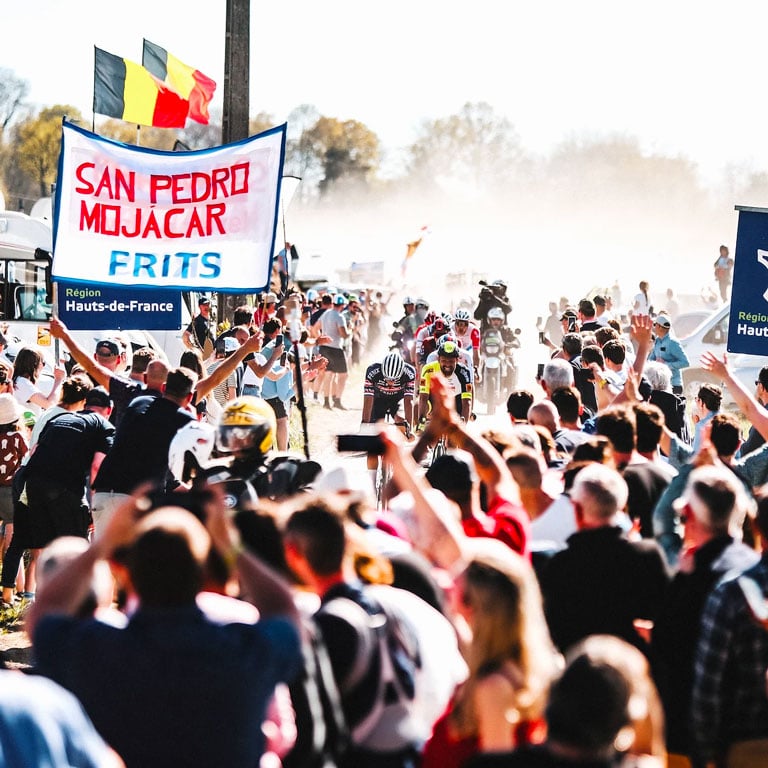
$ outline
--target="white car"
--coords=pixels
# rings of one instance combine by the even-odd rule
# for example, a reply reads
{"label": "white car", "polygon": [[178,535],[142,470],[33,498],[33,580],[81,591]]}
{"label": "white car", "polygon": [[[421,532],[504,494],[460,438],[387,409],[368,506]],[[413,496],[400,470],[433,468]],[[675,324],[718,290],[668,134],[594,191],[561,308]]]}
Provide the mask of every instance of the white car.
{"label": "white car", "polygon": [[[732,404],[732,398],[721,380],[701,367],[700,360],[704,352],[711,352],[720,357],[727,349],[730,303],[726,303],[714,311],[694,330],[686,337],[680,339],[680,343],[689,359],[690,365],[682,371],[684,394],[690,398],[695,396],[700,385],[704,383],[714,383],[724,388],[724,401]],[[768,364],[768,358],[741,353],[728,353],[728,362],[738,378],[750,392],[754,391],[756,380],[761,369]]]}

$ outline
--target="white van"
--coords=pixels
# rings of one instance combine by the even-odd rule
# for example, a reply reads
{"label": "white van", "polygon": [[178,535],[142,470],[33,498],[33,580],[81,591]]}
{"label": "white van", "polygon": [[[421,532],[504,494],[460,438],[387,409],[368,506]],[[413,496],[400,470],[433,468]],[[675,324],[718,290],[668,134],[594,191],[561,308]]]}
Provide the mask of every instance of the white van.
{"label": "white van", "polygon": [[[690,366],[682,371],[684,393],[690,397],[694,397],[700,385],[704,383],[713,383],[723,387],[723,382],[715,376],[701,368],[700,359],[704,352],[711,352],[720,357],[727,349],[730,306],[729,302],[716,309],[691,333],[679,341],[689,359]],[[757,377],[761,368],[768,364],[768,358],[744,353],[728,353],[728,361],[739,379],[750,392],[754,391]],[[726,402],[733,402],[725,387],[724,394]]]}

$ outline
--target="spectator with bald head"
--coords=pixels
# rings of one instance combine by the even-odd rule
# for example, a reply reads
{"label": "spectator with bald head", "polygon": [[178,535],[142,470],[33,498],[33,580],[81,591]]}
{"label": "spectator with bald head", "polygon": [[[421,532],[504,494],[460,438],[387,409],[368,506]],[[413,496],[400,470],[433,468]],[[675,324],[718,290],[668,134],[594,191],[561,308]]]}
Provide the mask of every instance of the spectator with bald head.
{"label": "spectator with bald head", "polygon": [[555,443],[557,451],[568,456],[572,455],[575,448],[584,439],[579,436],[583,433],[562,429],[559,412],[555,404],[549,398],[534,404],[528,411],[528,422],[535,426],[540,426],[549,430]]}
{"label": "spectator with bald head", "polygon": [[505,455],[507,465],[519,486],[522,503],[531,518],[531,530],[532,548],[534,552],[546,549],[559,549],[565,546],[568,537],[577,531],[573,507],[567,494],[552,495],[544,488],[545,467],[541,455],[530,449],[521,449]]}

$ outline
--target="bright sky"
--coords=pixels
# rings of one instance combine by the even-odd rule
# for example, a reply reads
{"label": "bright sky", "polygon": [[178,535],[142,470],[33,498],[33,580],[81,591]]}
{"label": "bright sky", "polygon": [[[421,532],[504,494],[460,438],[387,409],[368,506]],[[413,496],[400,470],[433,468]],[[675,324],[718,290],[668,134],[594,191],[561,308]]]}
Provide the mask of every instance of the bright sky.
{"label": "bright sky", "polygon": [[[380,6],[345,0],[283,0],[268,2],[251,1],[251,114],[266,110],[280,123],[294,107],[307,102],[329,117],[360,120],[376,133],[387,148],[395,149],[412,141],[420,120],[456,113],[466,101],[485,101],[514,123],[526,149],[547,154],[558,142],[573,136],[602,136],[618,132],[638,137],[646,149],[691,158],[710,179],[727,164],[768,167],[768,146],[763,121],[766,5],[758,1],[734,0],[726,4],[686,0],[650,0],[640,5],[604,0],[554,0],[544,3],[490,0],[393,0]],[[91,118],[94,45],[140,63],[144,36],[217,81],[216,104],[221,105],[223,86],[225,0],[134,0],[122,4],[91,0],[6,0],[2,5],[0,63],[31,83],[30,99],[39,105],[72,104]]]}

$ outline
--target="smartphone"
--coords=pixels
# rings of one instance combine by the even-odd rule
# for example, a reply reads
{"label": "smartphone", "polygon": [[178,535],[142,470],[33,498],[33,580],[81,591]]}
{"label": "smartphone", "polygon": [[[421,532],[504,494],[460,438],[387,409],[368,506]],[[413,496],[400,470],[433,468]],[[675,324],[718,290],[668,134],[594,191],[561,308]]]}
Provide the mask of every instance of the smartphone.
{"label": "smartphone", "polygon": [[337,448],[338,452],[364,452],[373,455],[382,455],[384,452],[384,444],[379,434],[341,434],[337,436]]}
{"label": "smartphone", "polygon": [[537,366],[537,372],[536,376],[537,380],[542,379],[543,377],[544,370],[545,364],[540,362]]}
{"label": "smartphone", "polygon": [[282,334],[277,334],[274,338],[274,345],[277,346],[282,345],[284,342],[284,335]]}
{"label": "smartphone", "polygon": [[539,331],[538,336],[538,340],[539,344],[545,344],[545,339],[546,335],[544,331]]}
{"label": "smartphone", "polygon": [[756,619],[763,621],[768,620],[768,604],[760,586],[752,578],[745,576],[740,576],[737,580],[750,610]]}
{"label": "smartphone", "polygon": [[283,352],[280,357],[280,358],[279,362],[281,366],[285,366],[287,359],[287,352]]}
{"label": "smartphone", "polygon": [[569,332],[575,332],[577,329],[577,322],[575,318],[569,318],[568,327]]}

